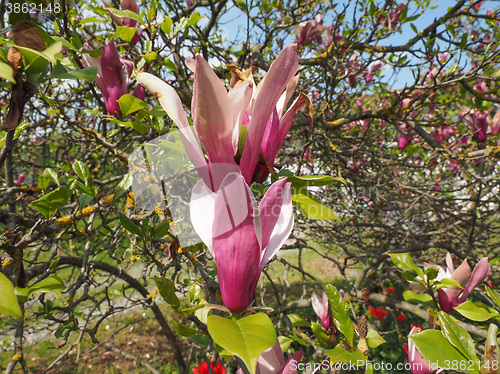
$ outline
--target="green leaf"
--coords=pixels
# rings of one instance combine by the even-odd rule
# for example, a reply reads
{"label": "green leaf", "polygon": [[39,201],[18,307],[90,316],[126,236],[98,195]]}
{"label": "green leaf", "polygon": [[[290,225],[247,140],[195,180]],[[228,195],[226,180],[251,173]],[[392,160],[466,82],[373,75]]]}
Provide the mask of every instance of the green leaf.
{"label": "green leaf", "polygon": [[125,174],[120,182],[115,189],[114,194],[114,196],[113,200],[115,200],[122,196],[125,192],[125,191],[129,189],[133,182],[133,177],[131,173],[126,173],[128,174]]}
{"label": "green leaf", "polygon": [[292,314],[287,314],[287,316],[294,327],[309,327],[309,323],[302,318],[302,317],[297,314]]}
{"label": "green leaf", "polygon": [[0,272],[0,289],[2,290],[0,293],[0,313],[6,314],[14,317],[21,322],[23,315],[16,296],[13,285],[10,281],[4,274]]}
{"label": "green leaf", "polygon": [[203,294],[202,291],[201,286],[197,284],[194,284],[189,287],[188,291],[188,295],[191,303],[194,304],[199,304],[203,298]]}
{"label": "green leaf", "polygon": [[343,177],[334,177],[326,175],[309,175],[305,176],[289,176],[286,181],[292,183],[292,188],[296,186],[301,186],[299,187],[308,186],[323,186],[328,185],[336,181],[345,184],[347,184]]}
{"label": "green leaf", "polygon": [[488,286],[486,286],[485,289],[486,292],[489,297],[494,301],[496,305],[500,308],[500,297],[493,289]]}
{"label": "green leaf", "polygon": [[334,349],[326,350],[323,352],[330,357],[332,363],[340,362],[352,364],[356,364],[358,366],[362,366],[358,364],[366,361],[366,357],[359,349],[353,352],[344,348],[340,342]]}
{"label": "green leaf", "polygon": [[435,282],[444,285],[448,287],[451,286],[455,286],[461,289],[462,288],[463,288],[459,282],[451,278],[444,278],[439,281],[440,282]]}
{"label": "green leaf", "polygon": [[281,348],[283,352],[286,352],[289,348],[291,344],[293,341],[292,339],[284,336],[278,336],[278,340]]}
{"label": "green leaf", "polygon": [[496,310],[489,307],[481,303],[475,303],[468,299],[467,301],[455,307],[455,310],[465,317],[471,320],[481,322],[486,321],[492,318],[499,316],[499,314]]}
{"label": "green leaf", "polygon": [[60,259],[58,256],[57,258],[53,260],[49,266],[49,270],[54,271],[56,270]]}
{"label": "green leaf", "polygon": [[82,162],[76,159],[72,165],[73,169],[80,179],[87,185],[90,183],[91,179],[90,173],[88,167]]}
{"label": "green leaf", "polygon": [[354,325],[349,315],[351,308],[350,306],[340,294],[336,288],[332,285],[328,284],[325,288],[325,290],[329,300],[332,312],[333,321],[338,330],[343,334],[347,341],[350,346],[354,345],[353,344],[354,330]]}
{"label": "green leaf", "polygon": [[475,368],[470,368],[470,363],[466,357],[459,352],[443,335],[442,331],[432,330],[426,330],[416,334],[409,335],[409,337],[414,342],[417,349],[432,367],[435,371],[438,367],[445,368],[450,367],[450,362],[456,362],[459,368],[471,374],[480,374]]}
{"label": "green leaf", "polygon": [[[30,126],[29,122],[25,121],[24,121],[15,129],[14,138],[15,139],[17,139],[21,134],[24,130]],[[6,137],[7,132],[3,131],[0,131],[1,136],[0,141],[0,148],[4,148],[3,147],[5,143]]]}
{"label": "green leaf", "polygon": [[173,281],[167,278],[163,277],[154,277],[153,279],[161,295],[165,302],[169,304],[175,309],[179,308],[180,302],[178,298],[175,293],[175,286]]}
{"label": "green leaf", "polygon": [[125,115],[138,111],[138,110],[147,108],[148,105],[142,100],[135,97],[129,94],[126,94],[121,96],[118,100],[121,110],[123,115]]}
{"label": "green leaf", "polygon": [[121,225],[129,232],[138,236],[144,239],[144,237],[140,227],[133,222],[132,220],[122,213],[118,213]]}
{"label": "green leaf", "polygon": [[366,338],[369,348],[375,348],[384,343],[386,343],[385,339],[376,331],[370,328],[368,331],[367,337]]}
{"label": "green leaf", "polygon": [[117,17],[124,17],[129,18],[138,22],[141,24],[144,24],[143,21],[142,17],[136,13],[130,10],[121,10],[113,8],[107,8],[107,10]]}
{"label": "green leaf", "polygon": [[251,374],[256,373],[256,366],[258,358],[263,351],[275,345],[276,341],[276,334],[273,323],[268,316],[262,313],[258,313],[235,321],[230,319],[214,315],[208,316],[207,323],[207,327],[210,334],[214,341],[230,353],[241,358],[246,365]]}
{"label": "green leaf", "polygon": [[320,324],[316,322],[312,322],[311,325],[311,329],[318,342],[322,347],[327,348],[331,348],[332,346],[330,339],[329,339],[324,330],[321,324]]}
{"label": "green leaf", "polygon": [[78,79],[84,80],[89,83],[94,81],[97,75],[98,71],[98,66],[91,66],[82,69],[76,70],[72,70],[66,69],[66,72],[56,74],[52,74],[50,78],[61,79],[75,79],[80,80]]}
{"label": "green leaf", "polygon": [[423,304],[430,307],[435,307],[434,301],[433,301],[432,297],[428,294],[427,293],[419,294],[412,290],[407,290],[403,292],[403,296],[404,300],[411,303],[411,302],[415,302]]}
{"label": "green leaf", "polygon": [[75,33],[71,38],[70,36],[70,41],[72,46],[78,51],[80,48],[81,50],[82,45],[81,41],[78,35]]}
{"label": "green leaf", "polygon": [[64,186],[59,188],[51,192],[32,202],[31,204],[34,208],[48,219],[56,213],[57,209],[63,207],[68,199],[68,195],[67,191]]}
{"label": "green leaf", "polygon": [[123,39],[125,42],[130,43],[134,37],[138,29],[138,28],[134,27],[124,26],[117,26],[116,33],[115,31],[114,38],[115,40],[119,38]]}
{"label": "green leaf", "polygon": [[46,168],[43,173],[42,175],[47,179],[50,181],[52,181],[58,185],[60,185],[60,180],[59,175],[57,171],[51,168]]}
{"label": "green leaf", "polygon": [[57,61],[54,55],[58,53],[62,46],[61,42],[54,43],[43,51],[42,52],[28,48],[15,45],[23,54],[24,66],[25,71],[32,74],[39,74],[43,72],[47,66],[47,62],[50,62],[55,65]]}
{"label": "green leaf", "polygon": [[167,16],[165,20],[162,23],[160,27],[163,32],[169,36],[170,36],[171,30],[172,25],[173,23],[171,18]]}
{"label": "green leaf", "polygon": [[89,204],[93,199],[93,197],[87,194],[83,193],[78,197],[78,204],[80,208],[84,208],[88,206]]}
{"label": "green leaf", "polygon": [[153,51],[149,53],[142,56],[146,62],[148,62],[150,64],[156,61],[158,57],[158,54],[155,52]]}
{"label": "green leaf", "polygon": [[154,227],[153,231],[152,236],[154,240],[158,240],[162,238],[167,235],[170,231],[170,226],[168,221],[162,221],[155,227]]}
{"label": "green leaf", "polygon": [[13,73],[13,69],[7,64],[0,61],[0,78],[3,79],[7,80],[14,84],[16,83]]}
{"label": "green leaf", "polygon": [[40,187],[44,192],[47,189],[50,183],[50,182],[45,176],[41,175],[39,175],[38,182],[38,187]]}
{"label": "green leaf", "polygon": [[[441,310],[438,315],[442,331],[445,338],[467,358],[469,362],[476,362],[477,360],[476,349],[473,341],[470,335],[454,321],[451,316]],[[478,367],[475,368],[479,369]]]}
{"label": "green leaf", "polygon": [[74,321],[69,321],[69,322],[61,326],[56,330],[54,334],[56,338],[62,338],[65,330],[73,328],[74,324]]}
{"label": "green leaf", "polygon": [[305,187],[298,189],[292,189],[292,200],[298,208],[307,218],[312,219],[332,219],[340,221],[340,219],[334,211],[330,208],[321,204],[321,202],[309,191]]}
{"label": "green leaf", "polygon": [[197,24],[198,22],[202,17],[199,13],[200,12],[196,12],[192,14],[188,20],[187,23],[186,27],[189,27]]}
{"label": "green leaf", "polygon": [[188,337],[198,334],[199,332],[198,330],[193,328],[187,327],[182,324],[179,322],[173,325],[173,327],[174,331],[179,335],[181,336]]}
{"label": "green leaf", "polygon": [[55,293],[60,298],[61,291],[65,289],[64,283],[57,275],[51,275],[46,278],[40,281],[29,287],[24,288],[16,287],[15,290],[16,295],[19,301],[23,303],[27,301],[30,295],[36,292],[50,292]]}
{"label": "green leaf", "polygon": [[422,270],[422,269],[415,265],[411,257],[408,253],[388,253],[396,267],[397,267],[402,270],[412,271],[414,272],[423,279],[424,279],[424,274]]}

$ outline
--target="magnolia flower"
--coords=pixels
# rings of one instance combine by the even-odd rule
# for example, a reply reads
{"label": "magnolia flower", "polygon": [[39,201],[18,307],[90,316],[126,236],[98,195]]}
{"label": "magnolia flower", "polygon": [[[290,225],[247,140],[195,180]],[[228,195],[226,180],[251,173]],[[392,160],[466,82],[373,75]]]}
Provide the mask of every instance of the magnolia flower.
{"label": "magnolia flower", "polygon": [[[121,110],[117,100],[123,95],[129,93],[129,78],[132,72],[133,66],[132,62],[124,59],[120,59],[113,40],[111,40],[105,47],[102,54],[99,58],[90,57],[88,54],[84,54],[82,60],[84,67],[94,66],[98,66],[98,72],[96,78],[96,82],[103,96],[107,110],[110,115],[121,115]],[[138,85],[132,94],[139,99],[144,99],[145,93],[144,88]],[[84,47],[86,49],[93,49],[87,42]]]}
{"label": "magnolia flower", "polygon": [[[420,352],[417,349],[412,339],[408,339],[408,358],[410,365],[410,369],[413,374],[433,374],[438,372],[438,368],[436,368],[424,359]],[[419,326],[414,326],[408,335],[413,335],[424,330]]]}
{"label": "magnolia flower", "polygon": [[[243,125],[248,127],[247,138],[240,163],[244,177],[248,183],[255,181],[262,183],[269,173],[269,168],[274,162],[275,158],[285,139],[297,111],[306,105],[311,120],[313,116],[312,103],[307,95],[300,93],[296,100],[291,104],[288,110],[285,110],[298,84],[299,76],[294,76],[298,66],[297,44],[292,44],[284,49],[272,65],[267,75],[256,85],[251,74],[252,68],[242,72],[232,66],[231,87],[237,87],[241,84],[250,81],[253,89],[250,103],[243,119]],[[286,70],[281,74],[279,68]]]}
{"label": "magnolia flower", "polygon": [[448,268],[446,272],[441,269],[437,279],[450,278],[457,281],[462,287],[462,288],[453,285],[445,289],[438,289],[439,302],[441,309],[447,313],[453,311],[454,307],[463,303],[472,292],[488,275],[490,271],[490,265],[487,257],[481,259],[475,267],[471,276],[470,267],[465,259],[457,269],[455,269],[450,253],[448,253],[446,257],[446,263]]}
{"label": "magnolia flower", "polygon": [[17,179],[14,182],[14,184],[20,186],[27,177],[29,175],[25,174],[19,174]]}
{"label": "magnolia flower", "polygon": [[[207,185],[215,192],[226,173],[240,170],[247,183],[251,183],[261,154],[271,163],[286,136],[296,111],[302,107],[307,100],[301,94],[287,112],[283,114],[286,105],[290,98],[299,78],[292,79],[298,67],[297,44],[292,44],[282,51],[258,86],[254,82],[250,72],[246,75],[234,67],[232,71],[239,79],[233,79],[229,92],[206,61],[198,54],[194,60],[188,59],[186,61],[190,69],[194,71],[194,89],[191,110],[195,135],[190,127],[180,99],[174,89],[158,78],[148,73],[138,73],[137,80],[158,97],[162,106],[180,129],[186,151]],[[242,125],[247,126],[246,140],[241,153],[239,146],[240,132]],[[208,164],[197,142],[196,134],[208,159]],[[214,173],[213,166],[218,164],[220,170]]]}
{"label": "magnolia flower", "polygon": [[325,292],[323,292],[321,300],[315,292],[313,292],[311,300],[313,308],[316,314],[320,319],[322,325],[327,330],[331,328],[333,324],[333,320],[329,302],[328,298]]}
{"label": "magnolia flower", "polygon": [[321,43],[322,41],[321,34],[330,28],[327,26],[323,26],[322,16],[319,13],[315,18],[313,22],[309,22],[305,21],[293,26],[294,31],[298,38],[296,42],[299,45],[304,46],[309,44],[315,41]]}
{"label": "magnolia flower", "polygon": [[408,135],[398,134],[397,139],[397,144],[399,149],[402,150],[406,148],[411,142],[413,139],[413,137]]}
{"label": "magnolia flower", "polygon": [[278,340],[276,340],[276,344],[272,347],[264,351],[258,358],[256,370],[256,374],[297,374],[297,362],[303,357],[303,352],[300,350],[287,361],[285,362],[284,355]]}
{"label": "magnolia flower", "polygon": [[474,134],[474,138],[478,141],[487,141],[488,120],[487,122],[488,113],[483,113],[472,110],[467,113],[461,112],[460,115],[465,124],[466,124],[470,127]]}
{"label": "magnolia flower", "polygon": [[222,298],[225,305],[232,313],[239,313],[246,309],[251,303],[260,274],[264,267],[278,251],[291,233],[293,226],[293,208],[291,199],[290,184],[284,179],[279,180],[270,187],[259,204],[240,173],[229,173],[223,180],[219,188],[215,193],[201,180],[194,186],[190,206],[192,223],[195,230],[211,252],[217,267]]}

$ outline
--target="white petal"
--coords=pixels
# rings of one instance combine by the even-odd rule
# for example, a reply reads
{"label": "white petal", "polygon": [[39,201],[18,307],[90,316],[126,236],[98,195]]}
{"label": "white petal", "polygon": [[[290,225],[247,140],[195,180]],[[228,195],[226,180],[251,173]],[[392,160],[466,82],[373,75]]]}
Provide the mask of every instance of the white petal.
{"label": "white petal", "polygon": [[293,230],[294,216],[292,200],[291,195],[290,184],[287,183],[284,194],[283,203],[279,217],[270,237],[269,242],[261,260],[261,268],[263,268],[279,250],[283,245]]}
{"label": "white petal", "polygon": [[184,127],[190,127],[181,101],[175,90],[169,85],[158,77],[148,73],[141,72],[136,75],[136,80],[159,99],[160,103],[172,120],[176,123],[179,128]]}
{"label": "white petal", "polygon": [[212,242],[212,227],[214,220],[214,210],[216,194],[211,191],[202,180],[199,180],[193,188],[190,203],[190,215],[192,224],[196,232],[209,249],[213,257],[214,256]]}

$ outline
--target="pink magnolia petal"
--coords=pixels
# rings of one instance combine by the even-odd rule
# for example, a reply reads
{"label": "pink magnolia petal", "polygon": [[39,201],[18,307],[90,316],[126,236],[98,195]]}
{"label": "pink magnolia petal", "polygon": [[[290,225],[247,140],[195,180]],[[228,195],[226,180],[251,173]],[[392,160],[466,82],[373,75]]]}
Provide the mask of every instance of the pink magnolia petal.
{"label": "pink magnolia petal", "polygon": [[463,292],[458,299],[459,304],[460,303],[464,302],[467,298],[478,285],[486,279],[490,272],[490,265],[487,256],[478,262],[473,271],[472,276],[469,281]]}
{"label": "pink magnolia petal", "polygon": [[296,374],[297,372],[297,364],[301,359],[303,357],[303,353],[302,350],[300,350],[296,353],[287,361],[282,369],[276,374]]}
{"label": "pink magnolia petal", "polygon": [[230,108],[231,113],[232,121],[234,125],[233,131],[232,142],[234,154],[236,154],[238,149],[239,136],[241,127],[246,113],[246,109],[248,106],[252,96],[252,89],[250,81],[247,81],[240,84],[233,89],[229,91],[228,96],[230,104]]}
{"label": "pink magnolia petal", "polygon": [[262,151],[265,159],[271,163],[273,163],[275,158],[285,139],[288,133],[293,122],[293,120],[298,110],[299,110],[307,104],[308,105],[310,104],[310,100],[308,96],[302,93],[301,93],[281,119],[279,123],[279,129],[274,138],[272,139],[268,139],[268,142],[264,143],[263,146]]}
{"label": "pink magnolia petal", "polygon": [[[412,374],[431,374],[436,373],[437,370],[432,370],[430,365],[423,357],[417,349],[412,339],[408,339],[408,360],[411,365],[411,370]],[[419,327],[416,326],[411,330],[409,336],[420,332],[423,330]]]}
{"label": "pink magnolia petal", "polygon": [[128,82],[122,67],[122,63],[117,51],[113,39],[105,47],[101,56],[102,79],[105,86],[106,86],[107,96],[102,91],[108,112],[112,115],[121,114],[121,110],[117,101],[121,96],[128,93]]}
{"label": "pink magnolia petal", "polygon": [[259,206],[260,215],[262,224],[262,246],[263,250],[261,262],[261,268],[263,268],[279,250],[288,238],[292,231],[294,219],[292,199],[291,198],[291,183],[286,183],[286,177],[274,183],[266,193]]}
{"label": "pink magnolia petal", "polygon": [[214,214],[216,194],[212,192],[202,180],[200,180],[195,185],[192,190],[190,205],[190,216],[193,227],[200,238],[210,251],[215,259],[215,255],[213,251],[212,238],[212,228],[214,221]]}
{"label": "pink magnolia petal", "polygon": [[135,97],[141,100],[144,100],[145,96],[145,89],[142,85],[138,84],[134,90],[132,94]]}
{"label": "pink magnolia petal", "polygon": [[[451,278],[457,281],[462,287],[466,286],[469,280],[470,276],[470,267],[465,259],[460,266],[453,272]],[[446,289],[446,293],[450,302],[454,304],[454,306],[458,305],[457,300],[459,296],[463,291],[463,289],[452,285]]]}
{"label": "pink magnolia petal", "polygon": [[460,266],[452,273],[452,277],[451,278],[457,281],[462,287],[466,286],[469,280],[470,276],[470,267],[467,262],[467,260],[464,260]]}
{"label": "pink magnolia petal", "polygon": [[316,314],[320,319],[325,317],[328,313],[328,312],[323,302],[323,299],[318,296],[316,292],[313,292],[311,298],[311,304],[313,309]]}
{"label": "pink magnolia petal", "polygon": [[214,221],[212,229],[213,243],[213,250],[218,272],[222,298],[226,307],[233,313],[238,313],[246,309],[251,302],[260,274],[260,245],[255,231],[254,216],[258,210],[252,195],[242,176],[232,172],[224,179],[217,194],[214,212]]}
{"label": "pink magnolia petal", "polygon": [[280,345],[278,340],[276,340],[276,344],[272,347],[262,352],[257,361],[256,374],[275,374],[279,372],[285,365],[285,361],[283,353]]}
{"label": "pink magnolia petal", "polygon": [[277,106],[278,114],[281,118],[282,115],[285,111],[286,107],[294,93],[299,82],[300,77],[301,76],[297,75],[290,80],[284,93],[283,93],[278,101]]}
{"label": "pink magnolia petal", "polygon": [[278,144],[279,140],[279,132],[280,122],[278,113],[276,109],[273,112],[272,117],[268,120],[264,134],[262,140],[261,150],[263,155],[264,159],[268,161],[272,164],[276,155],[278,151],[282,144]]}
{"label": "pink magnolia petal", "polygon": [[212,231],[213,238],[235,230],[239,226],[251,215],[252,222],[256,208],[257,210],[256,202],[251,200],[246,184],[241,176],[235,173],[231,173],[225,177],[217,193],[215,209],[215,220]]}
{"label": "pink magnolia petal", "polygon": [[138,4],[133,0],[122,0],[120,4],[122,10],[130,10],[135,13],[138,14],[140,9]]}
{"label": "pink magnolia petal", "polygon": [[185,58],[185,62],[187,67],[194,73],[196,72],[196,61],[194,59],[190,58],[186,57],[188,58]]}
{"label": "pink magnolia petal", "polygon": [[450,313],[457,304],[455,298],[455,302],[449,298],[448,294],[442,289],[438,289],[437,291],[438,295],[440,308],[445,312]]}
{"label": "pink magnolia petal", "polygon": [[[92,57],[86,53],[82,57],[82,63],[84,67],[97,66],[98,70],[97,75],[95,81],[97,85],[101,91],[103,97],[107,97],[108,95],[106,87],[102,79],[102,73],[101,62],[100,57]],[[94,49],[86,42],[83,47],[88,50]]]}
{"label": "pink magnolia petal", "polygon": [[448,251],[446,258],[446,263],[449,271],[452,273],[454,272],[454,266],[452,258],[450,253]]}
{"label": "pink magnolia petal", "polygon": [[246,181],[250,184],[261,148],[261,145],[267,123],[274,109],[279,98],[289,82],[293,77],[298,67],[297,44],[291,44],[283,50],[271,66],[261,86],[253,107],[252,117],[249,123],[246,141],[240,164],[241,169]]}
{"label": "pink magnolia petal", "polygon": [[195,104],[192,108],[192,112],[195,129],[209,159],[209,162],[222,163],[234,163],[233,133],[234,125],[231,114],[229,110],[230,104],[227,91],[223,84],[209,65],[200,55],[196,55],[196,68],[193,99]]}

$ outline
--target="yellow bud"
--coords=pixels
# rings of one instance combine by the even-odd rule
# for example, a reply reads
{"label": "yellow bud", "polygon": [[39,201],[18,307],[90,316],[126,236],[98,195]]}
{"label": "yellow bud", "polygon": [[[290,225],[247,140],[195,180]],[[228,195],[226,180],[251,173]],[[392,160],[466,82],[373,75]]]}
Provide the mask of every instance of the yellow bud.
{"label": "yellow bud", "polygon": [[85,216],[89,216],[93,211],[93,207],[89,206],[88,206],[81,211],[81,215]]}
{"label": "yellow bud", "polygon": [[147,295],[147,298],[149,298],[153,300],[153,302],[156,298],[159,290],[157,286],[154,291],[153,292],[153,293]]}
{"label": "yellow bud", "polygon": [[12,259],[8,258],[6,259],[1,262],[1,267],[5,267],[8,266],[13,263]]}
{"label": "yellow bud", "polygon": [[101,203],[105,206],[109,206],[111,203],[114,197],[114,194],[112,194],[110,195],[105,197],[100,200]]}
{"label": "yellow bud", "polygon": [[126,204],[126,208],[130,208],[134,207],[134,196],[132,191],[127,194]]}
{"label": "yellow bud", "polygon": [[73,218],[69,216],[64,216],[66,217],[57,218],[55,222],[61,226],[64,227],[66,227],[72,224],[73,222]]}

